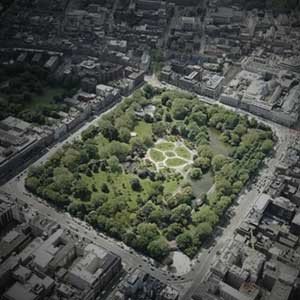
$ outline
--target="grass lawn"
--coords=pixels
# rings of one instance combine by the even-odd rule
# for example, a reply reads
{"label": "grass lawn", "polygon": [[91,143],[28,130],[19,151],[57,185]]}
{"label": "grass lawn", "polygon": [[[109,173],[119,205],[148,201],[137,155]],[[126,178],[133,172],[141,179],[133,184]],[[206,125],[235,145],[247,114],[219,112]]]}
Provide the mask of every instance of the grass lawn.
{"label": "grass lawn", "polygon": [[181,147],[176,147],[175,151],[178,156],[182,158],[190,160],[191,158],[191,153],[183,146],[179,146]]}
{"label": "grass lawn", "polygon": [[202,197],[200,196],[208,192],[213,185],[213,175],[211,172],[207,172],[209,173],[204,174],[200,180],[190,180],[190,184],[191,182],[193,192],[196,197]]}
{"label": "grass lawn", "polygon": [[174,157],[177,155],[172,151],[167,151],[163,153],[168,157]]}
{"label": "grass lawn", "polygon": [[150,179],[139,179],[142,189],[139,193],[132,190],[130,181],[134,178],[138,177],[132,174],[118,173],[109,173],[101,171],[93,176],[94,177],[89,177],[85,175],[82,175],[83,180],[88,183],[88,184],[92,192],[92,185],[94,184],[99,192],[100,190],[101,184],[106,183],[109,185],[110,189],[109,193],[107,195],[109,200],[113,200],[116,196],[123,195],[128,199],[128,204],[129,208],[133,209],[137,209],[137,199],[139,194],[142,196],[147,197],[151,192],[153,188],[153,185]]}
{"label": "grass lawn", "polygon": [[183,165],[187,163],[186,160],[181,159],[181,158],[176,157],[174,158],[170,158],[166,160],[166,165],[169,167],[177,167]]}
{"label": "grass lawn", "polygon": [[219,131],[215,129],[209,128],[208,132],[209,132],[210,141],[210,145],[212,148],[215,154],[221,154],[225,156],[229,156],[231,152],[232,154],[233,148],[228,144],[223,143],[220,139],[220,133]]}
{"label": "grass lawn", "polygon": [[170,142],[163,142],[156,144],[155,147],[160,150],[165,151],[171,151],[173,150],[175,146],[174,143]]}
{"label": "grass lawn", "polygon": [[174,194],[177,190],[180,184],[181,183],[177,183],[179,182],[175,180],[177,179],[171,179],[166,181],[165,180],[164,187],[164,193],[167,194]]}
{"label": "grass lawn", "polygon": [[164,160],[165,158],[164,154],[160,151],[156,149],[151,149],[150,152],[150,156],[154,161],[159,162]]}
{"label": "grass lawn", "polygon": [[150,124],[143,122],[139,122],[137,126],[135,127],[134,132],[136,132],[137,136],[142,137],[147,136],[151,136],[152,134],[152,128],[151,124]]}

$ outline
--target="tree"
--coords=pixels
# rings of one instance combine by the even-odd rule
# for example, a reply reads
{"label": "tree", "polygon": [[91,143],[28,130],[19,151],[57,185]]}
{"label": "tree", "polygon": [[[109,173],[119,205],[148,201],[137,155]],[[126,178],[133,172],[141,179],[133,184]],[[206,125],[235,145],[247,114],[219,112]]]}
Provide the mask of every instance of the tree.
{"label": "tree", "polygon": [[184,120],[185,117],[191,112],[192,106],[193,105],[191,101],[185,99],[179,98],[175,98],[172,105],[172,114],[174,119],[179,120]]}
{"label": "tree", "polygon": [[64,193],[64,192],[69,194],[71,191],[74,179],[75,179],[74,176],[67,168],[63,167],[58,167],[53,170],[53,178],[56,190],[59,192]]}
{"label": "tree", "polygon": [[161,98],[161,101],[162,105],[166,106],[168,101],[170,100],[170,99],[169,95],[165,95],[167,94],[163,95]]}
{"label": "tree", "polygon": [[159,238],[160,236],[160,234],[156,224],[150,223],[140,223],[137,227],[138,241],[138,245],[142,250],[146,251],[149,244],[149,243]]}
{"label": "tree", "polygon": [[168,221],[169,217],[169,211],[161,208],[161,207],[158,206],[157,208],[150,213],[149,217],[149,221],[155,223],[160,227],[161,227],[165,224],[164,223]]}
{"label": "tree", "polygon": [[151,257],[158,259],[164,258],[165,257],[169,254],[170,250],[167,242],[164,238],[160,238],[150,242],[147,247],[147,251]]}
{"label": "tree", "polygon": [[85,141],[89,139],[94,138],[99,132],[99,127],[94,126],[96,125],[92,125],[90,126],[85,130],[81,133],[81,137],[83,141]]}
{"label": "tree", "polygon": [[145,96],[147,99],[151,99],[155,94],[155,91],[154,86],[153,88],[150,84],[146,84],[143,89]]}
{"label": "tree", "polygon": [[89,160],[89,155],[87,151],[84,149],[83,148],[80,152],[80,164],[84,164],[88,163],[90,159]]}
{"label": "tree", "polygon": [[191,117],[189,118],[193,121],[199,126],[202,126],[207,124],[207,115],[200,111],[192,113]]}
{"label": "tree", "polygon": [[243,124],[239,124],[235,127],[234,132],[240,137],[241,137],[247,133],[247,129]]}
{"label": "tree", "polygon": [[191,216],[191,207],[185,204],[182,204],[176,207],[177,208],[172,209],[171,214],[171,222],[173,222],[180,223],[184,225],[188,224],[189,220]]}
{"label": "tree", "polygon": [[199,157],[207,158],[207,159],[211,160],[213,158],[214,154],[213,150],[210,146],[206,145],[200,145],[197,149],[197,150]]}
{"label": "tree", "polygon": [[214,226],[218,223],[219,219],[217,214],[215,212],[210,206],[206,205],[204,205],[198,210],[200,211],[195,212],[192,217],[194,223],[198,224],[203,222],[207,222],[208,223],[212,226]]}
{"label": "tree", "polygon": [[243,182],[238,180],[239,181],[234,182],[233,185],[233,191],[236,195],[237,194],[242,190],[243,186]]}
{"label": "tree", "polygon": [[130,148],[128,144],[117,142],[119,141],[113,141],[109,144],[108,149],[110,156],[116,156],[119,160],[120,162],[124,162],[126,159],[130,151]]}
{"label": "tree", "polygon": [[106,138],[110,141],[115,140],[118,138],[118,132],[117,130],[110,121],[105,119],[101,119],[98,123],[99,129],[100,131],[103,135]]}
{"label": "tree", "polygon": [[115,173],[119,173],[122,172],[122,168],[120,164],[119,159],[115,156],[111,156],[107,161],[108,166],[111,172]]}
{"label": "tree", "polygon": [[74,197],[78,198],[82,201],[89,201],[91,196],[91,193],[86,183],[81,180],[78,180],[75,185],[73,189],[73,193]]}
{"label": "tree", "polygon": [[225,129],[234,129],[237,125],[239,121],[239,115],[235,113],[228,111],[226,113],[225,123],[224,125]]}
{"label": "tree", "polygon": [[164,233],[167,239],[171,241],[172,240],[174,240],[177,236],[183,232],[183,226],[181,224],[177,223],[172,223],[165,229]]}
{"label": "tree", "polygon": [[76,150],[72,148],[68,148],[63,157],[62,160],[63,165],[69,169],[71,171],[75,171],[76,167],[79,165],[80,161],[80,155],[79,151]]}
{"label": "tree", "polygon": [[264,141],[261,146],[261,151],[266,154],[268,154],[272,151],[274,144],[272,140],[268,139]]}
{"label": "tree", "polygon": [[98,211],[100,212],[98,213],[105,215],[105,216],[110,218],[116,214],[118,212],[123,211],[125,210],[127,206],[126,199],[125,199],[122,197],[116,197],[112,199],[110,199],[103,204]]}
{"label": "tree", "polygon": [[129,130],[129,131],[133,130],[137,122],[137,118],[134,112],[130,109],[125,112],[123,111],[121,112],[122,116],[123,117],[118,117],[115,121],[115,128],[120,131],[123,128],[125,128]]}
{"label": "tree", "polygon": [[95,208],[95,210],[105,203],[108,199],[107,195],[103,192],[96,192],[98,193],[93,193],[91,199],[91,203],[93,207],[94,210]]}
{"label": "tree", "polygon": [[84,148],[86,152],[87,153],[90,160],[93,159],[97,159],[98,157],[98,149],[96,145],[88,143],[85,143],[84,146]]}
{"label": "tree", "polygon": [[196,168],[200,168],[203,173],[207,172],[210,168],[211,163],[209,158],[202,157],[198,157],[200,158],[195,159],[193,165]]}
{"label": "tree", "polygon": [[234,146],[238,146],[240,142],[240,138],[236,133],[232,132],[230,134],[230,142],[229,140],[230,145]]}
{"label": "tree", "polygon": [[207,222],[203,222],[196,226],[195,230],[194,231],[193,239],[193,243],[199,247],[205,238],[209,236],[212,232],[212,228],[211,224]]}
{"label": "tree", "polygon": [[102,183],[100,188],[102,192],[106,194],[110,192],[108,185],[106,183]]}
{"label": "tree", "polygon": [[232,185],[230,181],[229,181],[225,178],[221,178],[215,182],[216,186],[216,191],[223,195],[230,196],[232,193]]}
{"label": "tree", "polygon": [[138,178],[134,178],[132,179],[131,179],[130,183],[132,190],[137,192],[141,191],[142,188],[140,182]]}
{"label": "tree", "polygon": [[145,145],[144,144],[143,140],[139,137],[134,137],[130,139],[130,144],[132,151],[136,151],[140,153],[140,152],[144,153],[146,150],[147,149]]}
{"label": "tree", "polygon": [[98,222],[97,221],[98,217],[96,212],[94,211],[91,212],[87,215],[85,217],[85,221],[89,224],[94,227],[96,226]]}
{"label": "tree", "polygon": [[163,137],[167,132],[167,127],[165,123],[163,122],[157,122],[152,124],[152,128],[153,134],[159,137]]}
{"label": "tree", "polygon": [[201,178],[203,174],[201,169],[199,168],[192,168],[190,172],[190,176],[192,180],[197,180],[201,179]]}
{"label": "tree", "polygon": [[219,216],[221,216],[226,208],[230,205],[232,201],[231,197],[227,196],[223,196],[219,199],[220,200],[216,202],[214,206],[216,211]]}
{"label": "tree", "polygon": [[165,115],[165,122],[171,123],[173,120],[171,114],[167,112]]}
{"label": "tree", "polygon": [[85,206],[81,204],[81,203],[77,201],[73,201],[68,207],[68,211],[71,215],[76,216],[83,216],[85,213]]}
{"label": "tree", "polygon": [[215,173],[221,170],[223,166],[227,163],[228,159],[228,158],[221,154],[219,154],[214,156],[211,163],[213,170]]}
{"label": "tree", "polygon": [[119,137],[120,141],[125,143],[129,143],[130,137],[131,139],[131,135],[130,130],[125,127],[123,129],[122,127],[119,131]]}
{"label": "tree", "polygon": [[25,185],[27,189],[31,192],[36,192],[41,183],[39,179],[33,176],[29,177],[27,177],[25,181]]}
{"label": "tree", "polygon": [[176,239],[176,241],[178,248],[184,251],[185,249],[189,248],[193,244],[193,240],[191,235],[189,231],[184,231],[184,232],[178,235]]}
{"label": "tree", "polygon": [[189,124],[187,128],[188,130],[188,136],[187,136],[189,140],[195,141],[195,140],[199,133],[200,132],[199,127],[196,122],[192,121],[193,122],[189,122]]}

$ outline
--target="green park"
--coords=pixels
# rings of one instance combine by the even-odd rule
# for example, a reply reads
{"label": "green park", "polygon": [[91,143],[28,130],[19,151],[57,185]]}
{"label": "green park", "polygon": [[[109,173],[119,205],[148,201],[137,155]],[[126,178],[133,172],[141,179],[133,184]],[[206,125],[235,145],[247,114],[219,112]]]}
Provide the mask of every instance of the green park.
{"label": "green park", "polygon": [[52,156],[46,163],[31,168],[26,179],[26,186],[29,191],[59,208],[67,211],[72,215],[84,220],[96,229],[124,242],[129,246],[158,260],[163,260],[176,247],[190,257],[195,256],[207,238],[211,236],[214,229],[221,220],[224,213],[251,179],[256,176],[266,157],[271,155],[274,144],[274,137],[270,128],[254,119],[243,116],[219,106],[205,104],[191,94],[170,90],[159,89],[146,85],[131,96],[125,99],[112,110],[102,115],[98,122],[82,132],[81,137],[66,145]]}

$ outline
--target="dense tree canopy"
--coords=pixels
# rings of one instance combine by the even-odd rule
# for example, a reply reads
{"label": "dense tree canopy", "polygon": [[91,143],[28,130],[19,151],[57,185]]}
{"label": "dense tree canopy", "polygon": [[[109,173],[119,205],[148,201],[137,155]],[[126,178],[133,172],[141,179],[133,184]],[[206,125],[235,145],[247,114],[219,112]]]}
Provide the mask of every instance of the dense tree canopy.
{"label": "dense tree canopy", "polygon": [[[178,248],[190,256],[194,256],[249,179],[256,175],[265,157],[273,152],[274,141],[272,131],[264,125],[215,105],[211,106],[201,103],[191,95],[173,91],[163,91],[147,85],[142,89],[136,92],[107,114],[96,124],[83,131],[80,139],[66,145],[41,166],[30,168],[26,182],[27,189],[57,206],[66,209],[73,215],[83,219],[99,230],[103,231],[116,238],[121,239],[129,245],[157,259],[161,259],[169,253],[169,245],[167,241],[176,241]],[[183,143],[193,154],[187,167],[180,172],[176,172],[168,168],[158,170],[147,158],[147,151],[161,138]],[[214,186],[208,194],[195,195],[193,184],[206,176],[211,176]],[[156,108],[151,118],[146,120],[138,112],[150,104]],[[215,149],[211,139],[213,132],[219,143],[226,146],[230,151],[222,153]],[[196,198],[201,198],[203,204],[200,208],[194,203]]]}

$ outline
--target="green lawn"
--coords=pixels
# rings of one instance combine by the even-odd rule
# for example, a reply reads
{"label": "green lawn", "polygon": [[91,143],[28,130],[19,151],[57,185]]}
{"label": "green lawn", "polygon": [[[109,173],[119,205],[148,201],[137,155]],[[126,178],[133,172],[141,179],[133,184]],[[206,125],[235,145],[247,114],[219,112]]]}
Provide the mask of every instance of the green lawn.
{"label": "green lawn", "polygon": [[153,183],[148,179],[139,180],[143,189],[139,193],[132,190],[130,182],[133,178],[137,178],[136,175],[131,174],[119,173],[108,173],[102,171],[92,176],[94,177],[90,177],[82,175],[83,180],[88,183],[88,184],[92,192],[92,185],[94,184],[99,192],[102,183],[107,183],[110,189],[109,193],[107,194],[108,200],[112,200],[117,196],[122,195],[126,196],[128,200],[128,204],[129,208],[133,209],[137,209],[137,199],[139,194],[144,197],[147,197],[151,192],[153,188],[152,187]]}
{"label": "green lawn", "polygon": [[137,126],[135,127],[134,132],[136,132],[137,136],[141,137],[150,136],[152,135],[152,128],[151,124],[150,124],[143,122],[139,122]]}
{"label": "green lawn", "polygon": [[174,143],[170,142],[163,142],[156,144],[155,147],[160,150],[165,151],[171,151],[173,150],[175,146]]}
{"label": "green lawn", "polygon": [[191,153],[183,146],[179,146],[181,147],[176,147],[175,151],[178,156],[185,159],[190,160],[191,158]]}
{"label": "green lawn", "polygon": [[165,181],[164,186],[164,193],[166,194],[171,193],[169,194],[174,194],[177,190],[179,186],[179,183],[174,179],[170,179],[169,181]]}
{"label": "green lawn", "polygon": [[160,162],[164,160],[165,158],[164,154],[160,151],[156,149],[154,149],[154,148],[150,150],[150,155],[151,159],[155,161],[156,162]]}
{"label": "green lawn", "polygon": [[184,160],[180,158],[174,157],[176,158],[170,158],[166,160],[166,165],[169,167],[177,167],[183,165],[187,163],[186,160]]}
{"label": "green lawn", "polygon": [[229,156],[232,152],[233,151],[233,147],[232,147],[228,144],[223,143],[220,139],[220,135],[221,135],[219,131],[215,129],[209,128],[208,132],[209,132],[210,141],[210,145],[212,148],[215,154],[221,154],[225,156]]}
{"label": "green lawn", "polygon": [[177,155],[172,151],[167,151],[163,153],[168,157],[173,157]]}

